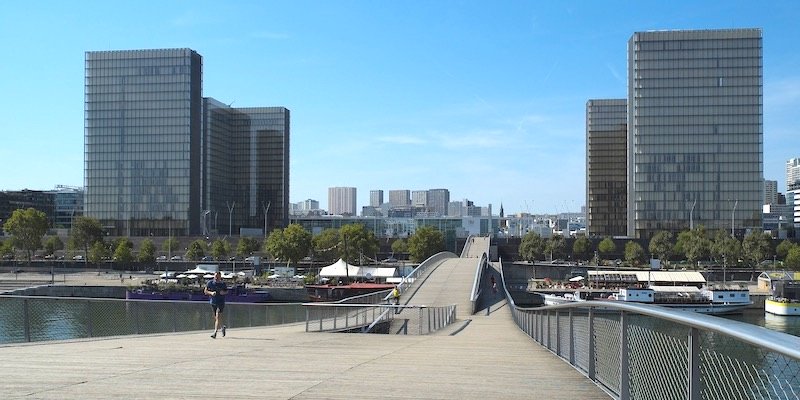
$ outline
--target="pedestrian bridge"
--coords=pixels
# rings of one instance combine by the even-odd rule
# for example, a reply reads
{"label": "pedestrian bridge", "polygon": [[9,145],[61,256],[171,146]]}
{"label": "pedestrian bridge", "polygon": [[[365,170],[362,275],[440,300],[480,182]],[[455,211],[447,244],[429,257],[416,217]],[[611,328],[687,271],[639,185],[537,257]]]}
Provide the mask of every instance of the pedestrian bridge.
{"label": "pedestrian bridge", "polygon": [[[383,315],[392,315],[386,324],[390,333],[424,332],[428,334],[357,334],[331,333],[331,319],[310,316],[321,306],[307,305],[305,321],[266,327],[243,327],[229,324],[228,337],[211,340],[207,331],[173,332],[0,346],[0,357],[8,367],[0,387],[6,398],[68,399],[133,398],[208,398],[210,388],[225,398],[293,399],[352,398],[476,399],[497,398],[601,399],[797,398],[799,338],[703,315],[604,302],[531,309],[518,308],[501,288],[496,294],[490,288],[490,274],[503,283],[501,264],[488,262],[490,239],[478,237],[469,239],[461,255],[442,253],[427,260],[409,282],[402,284],[401,306],[386,305],[385,297],[367,304],[341,304],[347,322],[359,327],[368,326]],[[453,314],[438,311],[423,318],[420,310],[455,309]],[[366,309],[372,310],[373,320],[363,324]],[[100,321],[90,316],[90,324],[96,332]],[[228,317],[245,312],[232,306]],[[129,312],[145,320],[149,313]],[[252,308],[248,319],[259,320]],[[178,307],[171,303],[162,307],[172,309]],[[436,329],[423,330],[433,322]]]}

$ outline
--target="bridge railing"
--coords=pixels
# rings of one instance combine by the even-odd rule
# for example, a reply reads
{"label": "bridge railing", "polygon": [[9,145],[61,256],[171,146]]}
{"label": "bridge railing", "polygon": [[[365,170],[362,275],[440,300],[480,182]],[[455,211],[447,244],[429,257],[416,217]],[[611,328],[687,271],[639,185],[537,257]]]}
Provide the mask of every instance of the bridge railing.
{"label": "bridge railing", "polygon": [[[190,331],[213,329],[214,320],[210,306],[205,302],[148,300],[104,299],[92,298],[0,295],[0,344],[144,334]],[[226,304],[223,318],[228,328],[267,326],[303,322],[305,314],[300,303],[230,303]]]}
{"label": "bridge railing", "polygon": [[[456,305],[434,307],[422,305],[358,304],[317,303],[305,303],[304,307],[306,312],[306,332],[371,332],[394,333],[423,335],[433,333],[455,321],[456,315]],[[397,327],[394,332],[392,327]],[[401,323],[397,324],[398,319]]]}
{"label": "bridge railing", "polygon": [[610,301],[582,301],[554,306],[533,308],[518,308],[509,295],[513,320],[526,334],[620,399],[800,399],[800,338],[750,324],[697,313],[672,310],[656,306]]}

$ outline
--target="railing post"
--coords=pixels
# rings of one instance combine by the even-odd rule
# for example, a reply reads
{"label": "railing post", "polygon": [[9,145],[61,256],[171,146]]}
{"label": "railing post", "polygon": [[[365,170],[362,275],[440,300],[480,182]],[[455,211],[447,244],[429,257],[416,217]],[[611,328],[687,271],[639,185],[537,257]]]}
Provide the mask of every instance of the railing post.
{"label": "railing post", "polygon": [[24,326],[23,330],[24,330],[25,342],[31,342],[30,322],[29,307],[28,300],[26,297],[23,301],[23,315],[24,323],[23,321]]}
{"label": "railing post", "polygon": [[620,387],[619,400],[628,400],[630,397],[630,390],[629,385],[630,381],[629,376],[629,358],[627,329],[628,323],[625,311],[621,311],[620,314]]}
{"label": "railing post", "polygon": [[309,332],[310,313],[309,312],[310,306],[306,306],[306,317],[305,332]]}
{"label": "railing post", "polygon": [[91,305],[91,301],[87,299],[86,303],[87,319],[87,337],[89,338],[93,337],[92,334],[92,324]]}
{"label": "railing post", "polygon": [[546,346],[547,348],[552,350],[551,336],[550,331],[551,327],[550,326],[550,317],[551,313],[548,311],[546,315],[547,316],[546,320],[546,324],[545,328],[546,328],[545,332],[547,344]]}
{"label": "railing post", "polygon": [[688,355],[687,359],[688,363],[687,368],[688,375],[687,400],[698,400],[701,398],[700,369],[700,343],[699,330],[693,327],[689,329],[687,348],[688,348]]}
{"label": "railing post", "polygon": [[575,356],[574,345],[575,341],[574,334],[574,319],[573,310],[571,307],[569,310],[569,331],[568,335],[569,341],[569,361],[571,365],[575,366]]}
{"label": "railing post", "polygon": [[561,348],[560,343],[561,345],[560,334],[560,314],[558,310],[556,310],[555,313],[555,339],[556,337],[555,349],[557,355],[561,356]]}
{"label": "railing post", "polygon": [[588,335],[588,352],[587,357],[588,361],[587,374],[592,381],[596,381],[595,360],[595,351],[594,328],[594,308],[590,306],[588,316],[588,325],[587,329]]}

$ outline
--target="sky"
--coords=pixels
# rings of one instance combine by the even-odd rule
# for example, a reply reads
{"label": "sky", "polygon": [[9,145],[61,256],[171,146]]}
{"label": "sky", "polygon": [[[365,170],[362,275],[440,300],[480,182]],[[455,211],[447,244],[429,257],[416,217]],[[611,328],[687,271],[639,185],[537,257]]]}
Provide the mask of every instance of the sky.
{"label": "sky", "polygon": [[327,188],[337,186],[357,187],[358,209],[369,204],[369,190],[396,190],[450,189],[451,201],[469,199],[479,206],[492,205],[495,215],[502,204],[506,214],[521,212],[544,213],[578,211],[585,203],[585,103],[590,99],[627,97],[627,42],[634,32],[653,30],[753,28],[763,29],[764,97],[764,175],[785,192],[785,161],[800,156],[800,4],[796,0],[757,1],[414,1],[171,1],[88,1],[50,1],[2,2],[0,15],[0,190],[51,190],[57,185],[83,186],[83,132],[84,64],[86,51],[170,48],[192,48],[203,56],[203,95],[240,107],[285,106],[291,111],[290,158],[290,202],[314,199],[327,209]]}

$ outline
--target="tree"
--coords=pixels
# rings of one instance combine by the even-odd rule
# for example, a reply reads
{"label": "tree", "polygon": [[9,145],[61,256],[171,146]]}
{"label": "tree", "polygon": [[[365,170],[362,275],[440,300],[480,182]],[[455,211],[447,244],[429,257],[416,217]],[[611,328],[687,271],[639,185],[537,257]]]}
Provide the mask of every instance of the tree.
{"label": "tree", "polygon": [[591,242],[586,236],[582,236],[575,240],[572,247],[573,257],[578,260],[588,260],[591,256]]}
{"label": "tree", "polygon": [[401,238],[400,239],[394,240],[392,243],[391,248],[393,255],[398,254],[403,254],[408,252],[408,244],[406,240]]}
{"label": "tree", "polygon": [[648,247],[650,254],[663,261],[668,260],[671,254],[673,246],[672,241],[672,233],[668,231],[659,231],[650,240]]}
{"label": "tree", "polygon": [[240,256],[246,257],[259,250],[260,246],[259,241],[253,238],[249,237],[241,237],[238,242],[237,247],[236,254]]}
{"label": "tree", "polygon": [[114,251],[114,260],[119,263],[126,264],[133,261],[133,257],[132,250],[133,245],[131,241],[127,238],[123,238],[119,240]]}
{"label": "tree", "polygon": [[162,251],[168,252],[167,253],[171,256],[172,252],[177,252],[181,249],[179,249],[180,245],[178,240],[174,237],[169,237],[162,242]]}
{"label": "tree", "polygon": [[9,255],[14,256],[15,252],[13,244],[11,240],[5,240],[7,241],[0,242],[0,255],[4,256]]}
{"label": "tree", "polygon": [[199,260],[204,257],[207,250],[207,246],[204,240],[198,239],[190,243],[189,247],[185,255],[187,259],[195,261]]}
{"label": "tree", "polygon": [[45,239],[44,246],[46,255],[53,255],[56,251],[64,249],[64,244],[62,240],[57,236],[50,236]]}
{"label": "tree", "polygon": [[153,263],[155,260],[155,253],[156,249],[153,241],[149,239],[145,239],[141,243],[137,259],[141,263]]}
{"label": "tree", "polygon": [[417,230],[408,240],[409,255],[413,262],[421,262],[433,255],[443,251],[445,247],[444,242],[444,235],[437,229],[431,226],[423,226]]}
{"label": "tree", "polygon": [[607,237],[601,241],[597,246],[597,251],[600,251],[600,256],[607,260],[610,255],[617,252],[617,246],[614,242],[610,237]]}
{"label": "tree", "polygon": [[3,225],[4,230],[11,235],[11,239],[15,247],[19,248],[25,251],[28,262],[30,262],[33,253],[37,250],[42,247],[42,239],[46,233],[48,228],[48,221],[45,213],[33,208],[14,210],[10,218]]}
{"label": "tree", "polygon": [[297,262],[308,255],[311,248],[312,238],[311,232],[306,231],[300,224],[292,223],[284,229],[276,229],[271,232],[264,246],[265,250],[274,257],[286,261],[287,265]]}
{"label": "tree", "polygon": [[74,220],[70,234],[70,243],[72,248],[84,249],[84,253],[88,255],[88,249],[98,241],[102,241],[103,237],[102,228],[98,220],[90,217],[80,216]]}
{"label": "tree", "polygon": [[776,254],[777,258],[781,260],[785,260],[787,256],[789,251],[795,244],[788,239],[784,239],[781,243],[776,246]]}
{"label": "tree", "polygon": [[645,254],[644,250],[640,244],[636,242],[632,241],[628,241],[625,246],[625,259],[630,265],[637,266],[643,262],[645,258]]}
{"label": "tree", "polygon": [[756,265],[772,255],[772,250],[770,245],[771,239],[770,235],[767,233],[759,230],[755,230],[746,235],[742,243],[742,257],[751,267],[751,278],[754,278]]}
{"label": "tree", "polygon": [[108,249],[105,244],[102,240],[98,240],[93,243],[90,249],[87,254],[87,261],[98,265],[99,269],[99,264],[103,259],[108,257]]}
{"label": "tree", "polygon": [[378,242],[372,231],[367,230],[365,226],[361,224],[349,224],[343,226],[339,229],[341,241],[339,251],[341,258],[351,264],[356,264],[361,265],[361,256],[366,255],[373,259],[379,247]]}
{"label": "tree", "polygon": [[788,268],[792,270],[796,271],[800,270],[800,245],[795,244],[788,250],[787,255],[785,259],[784,265]]}
{"label": "tree", "polygon": [[683,236],[679,235],[679,241],[684,240],[680,246],[684,250],[687,260],[694,265],[700,260],[708,259],[710,252],[710,241],[707,237],[707,234],[704,226],[701,225],[690,231],[687,236]]}
{"label": "tree", "polygon": [[561,235],[553,235],[548,239],[546,243],[546,247],[545,251],[550,255],[551,260],[558,258],[562,258],[564,255],[566,247],[566,242],[565,238]]}
{"label": "tree", "polygon": [[220,260],[224,259],[231,251],[231,245],[225,240],[217,239],[212,243],[211,248],[211,254],[215,259]]}
{"label": "tree", "polygon": [[727,230],[718,230],[711,245],[711,250],[710,252],[715,261],[723,263],[723,266],[737,262],[741,255],[741,246],[740,242],[729,234]]}
{"label": "tree", "polygon": [[312,251],[314,259],[317,260],[330,263],[337,261],[339,254],[339,231],[336,229],[328,228],[312,238]]}
{"label": "tree", "polygon": [[545,240],[538,234],[534,232],[528,232],[522,239],[518,251],[520,258],[525,261],[534,262],[543,258],[546,246]]}

